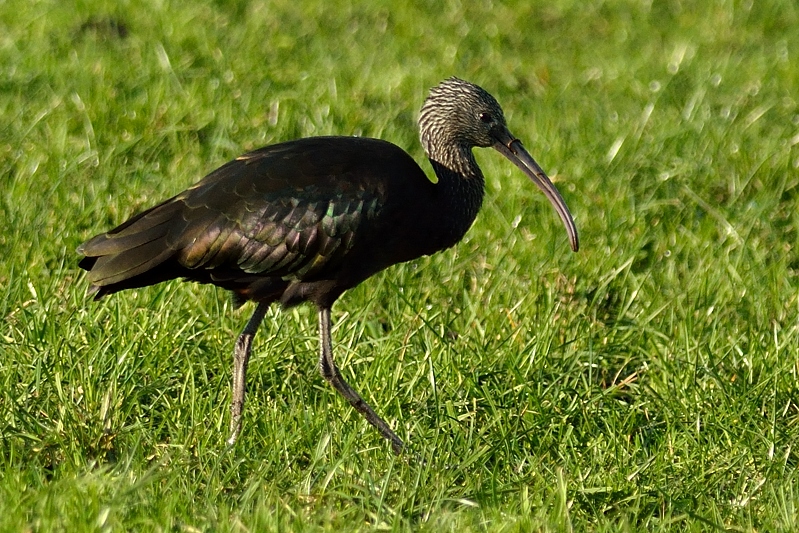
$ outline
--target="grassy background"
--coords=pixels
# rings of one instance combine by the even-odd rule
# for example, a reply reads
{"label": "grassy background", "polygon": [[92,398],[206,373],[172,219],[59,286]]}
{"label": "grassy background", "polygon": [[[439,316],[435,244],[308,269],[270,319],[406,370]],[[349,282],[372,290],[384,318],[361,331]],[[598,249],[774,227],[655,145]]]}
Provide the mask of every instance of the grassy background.
{"label": "grassy background", "polygon": [[[796,531],[799,527],[799,291],[797,247],[799,172],[799,10],[791,0],[738,1],[426,2],[146,2],[0,0],[0,531],[196,530],[649,531]],[[519,172],[495,153],[477,153],[489,182],[484,208],[466,239],[453,250],[391,269],[346,294],[334,308],[334,348],[345,375],[410,444],[420,459],[394,459],[387,445],[316,373],[316,315],[308,306],[269,316],[256,340],[242,437],[234,452],[226,451],[232,342],[252,308],[235,312],[223,291],[173,282],[90,303],[74,251],[78,243],[190,184],[230,158],[264,144],[314,134],[354,134],[386,138],[404,147],[429,170],[417,140],[416,115],[429,87],[454,74],[482,85],[501,101],[512,129],[555,180],[576,217],[583,249],[572,255],[553,209]]]}

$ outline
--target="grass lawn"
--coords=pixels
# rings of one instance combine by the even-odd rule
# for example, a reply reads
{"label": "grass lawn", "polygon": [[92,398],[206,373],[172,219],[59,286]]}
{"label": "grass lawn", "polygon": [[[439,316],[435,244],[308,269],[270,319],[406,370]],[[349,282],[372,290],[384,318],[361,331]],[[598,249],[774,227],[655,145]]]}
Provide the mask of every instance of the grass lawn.
{"label": "grass lawn", "polygon": [[[144,2],[0,0],[0,531],[688,531],[797,531],[799,525],[799,6],[790,0],[433,2],[169,1]],[[417,137],[416,116],[429,87],[453,74],[479,84],[498,97],[512,130],[554,179],[575,216],[582,244],[578,254],[571,253],[560,221],[544,197],[516,168],[490,149],[476,152],[488,181],[484,208],[465,240],[452,250],[389,269],[347,293],[334,307],[334,351],[345,376],[410,445],[412,453],[396,459],[387,444],[317,373],[316,311],[309,306],[269,314],[255,342],[241,439],[226,451],[233,342],[253,308],[234,309],[228,293],[212,287],[172,282],[92,302],[77,264],[76,245],[190,184],[247,149],[304,136],[338,134],[380,137],[402,146],[430,172]]]}

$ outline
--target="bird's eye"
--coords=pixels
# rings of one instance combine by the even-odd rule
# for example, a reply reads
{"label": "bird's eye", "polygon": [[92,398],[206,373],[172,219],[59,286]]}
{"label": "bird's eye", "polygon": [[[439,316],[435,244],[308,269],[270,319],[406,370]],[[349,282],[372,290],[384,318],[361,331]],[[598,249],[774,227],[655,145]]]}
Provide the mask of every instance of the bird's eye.
{"label": "bird's eye", "polygon": [[493,121],[493,117],[490,113],[486,113],[484,112],[479,115],[480,120],[484,123],[489,123]]}

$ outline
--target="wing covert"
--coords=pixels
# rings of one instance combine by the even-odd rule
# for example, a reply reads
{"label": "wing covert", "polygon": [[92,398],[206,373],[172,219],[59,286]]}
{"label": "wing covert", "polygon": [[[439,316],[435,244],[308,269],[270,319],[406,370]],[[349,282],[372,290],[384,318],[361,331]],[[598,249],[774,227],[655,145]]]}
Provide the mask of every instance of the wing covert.
{"label": "wing covert", "polygon": [[229,206],[222,212],[213,213],[204,203],[194,203],[194,199],[186,198],[187,218],[196,218],[191,231],[184,229],[184,233],[196,235],[190,242],[186,242],[179,253],[179,261],[186,267],[192,269],[212,269],[219,268],[238,269],[245,273],[301,280],[312,277],[325,268],[332,268],[353,246],[361,224],[378,214],[379,197],[364,189],[337,192],[332,196],[329,191],[290,188],[279,194],[273,193],[266,197],[254,195],[239,197],[234,206]]}

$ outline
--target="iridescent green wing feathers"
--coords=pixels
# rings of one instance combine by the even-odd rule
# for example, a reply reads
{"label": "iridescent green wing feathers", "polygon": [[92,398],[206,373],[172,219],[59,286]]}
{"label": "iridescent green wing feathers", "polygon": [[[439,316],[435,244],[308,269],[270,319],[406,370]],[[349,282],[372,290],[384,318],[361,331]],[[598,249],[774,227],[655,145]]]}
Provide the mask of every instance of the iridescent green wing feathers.
{"label": "iridescent green wing feathers", "polygon": [[377,214],[378,197],[369,191],[361,190],[341,192],[332,200],[325,190],[315,191],[313,186],[304,189],[301,196],[289,190],[265,203],[258,200],[258,196],[240,197],[234,206],[230,206],[223,212],[198,204],[191,194],[180,200],[185,204],[184,210],[195,223],[182,232],[193,236],[189,242],[184,238],[177,256],[181,265],[191,269],[218,269],[223,267],[239,269],[245,273],[302,279],[312,277],[350,249],[360,223]]}
{"label": "iridescent green wing feathers", "polygon": [[[134,217],[117,228],[83,243],[78,252],[87,256],[80,265],[90,270],[89,278],[99,296],[121,289],[149,284],[180,276],[203,280],[202,270],[214,270],[214,278],[244,274],[304,280],[318,276],[324,269],[333,269],[355,243],[359,227],[369,221],[374,229],[380,226],[380,206],[385,204],[389,184],[380,178],[380,161],[368,157],[369,150],[385,149],[385,144],[401,152],[391,144],[366,139],[340,138],[354,150],[342,150],[328,139],[309,139],[268,147],[243,156],[221,167],[184,192]],[[159,272],[158,266],[166,262],[170,264],[169,272]],[[409,166],[416,165],[405,155]]]}

